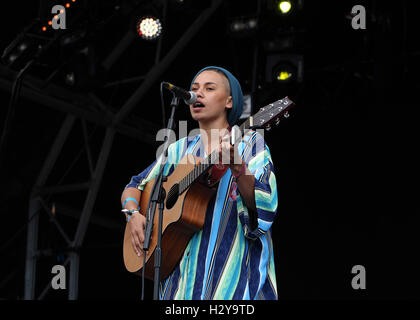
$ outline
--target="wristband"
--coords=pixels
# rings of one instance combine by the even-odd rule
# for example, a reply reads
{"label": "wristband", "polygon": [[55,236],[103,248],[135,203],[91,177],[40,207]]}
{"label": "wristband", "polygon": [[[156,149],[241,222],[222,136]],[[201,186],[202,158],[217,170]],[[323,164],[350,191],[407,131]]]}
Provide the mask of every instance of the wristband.
{"label": "wristband", "polygon": [[124,208],[126,203],[129,201],[134,201],[137,205],[138,207],[138,202],[135,198],[129,197],[125,199],[122,206]]}
{"label": "wristband", "polygon": [[131,218],[132,214],[136,213],[140,213],[138,209],[123,209],[120,211],[124,214],[127,214],[127,220],[125,221],[129,222],[130,218]]}

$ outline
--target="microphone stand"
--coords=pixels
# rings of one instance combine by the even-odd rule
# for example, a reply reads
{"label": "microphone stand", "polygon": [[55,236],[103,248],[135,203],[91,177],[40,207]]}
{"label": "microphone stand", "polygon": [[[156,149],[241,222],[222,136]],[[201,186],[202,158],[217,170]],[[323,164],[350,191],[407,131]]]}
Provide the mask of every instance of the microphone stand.
{"label": "microphone stand", "polygon": [[[144,255],[146,255],[148,250],[152,232],[155,213],[157,204],[158,204],[159,211],[157,237],[157,244],[155,250],[154,273],[154,288],[153,299],[158,301],[159,297],[160,271],[161,263],[161,249],[162,225],[164,205],[164,201],[166,197],[166,192],[162,185],[163,182],[167,181],[167,177],[162,174],[167,161],[169,144],[168,135],[165,135],[165,144],[163,150],[163,156],[159,171],[154,184],[149,202],[145,234],[145,239],[143,247]],[[168,121],[167,131],[171,131],[173,128],[175,111],[180,99],[173,94],[171,105],[171,115]],[[142,268],[146,268],[144,264]]]}

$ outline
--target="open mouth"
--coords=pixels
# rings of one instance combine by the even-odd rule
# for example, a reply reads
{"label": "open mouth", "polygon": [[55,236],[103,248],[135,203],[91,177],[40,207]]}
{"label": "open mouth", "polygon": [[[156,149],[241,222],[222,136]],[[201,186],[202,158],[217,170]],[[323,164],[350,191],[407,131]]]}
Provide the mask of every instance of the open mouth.
{"label": "open mouth", "polygon": [[198,109],[206,107],[200,102],[198,102],[193,105],[193,109]]}

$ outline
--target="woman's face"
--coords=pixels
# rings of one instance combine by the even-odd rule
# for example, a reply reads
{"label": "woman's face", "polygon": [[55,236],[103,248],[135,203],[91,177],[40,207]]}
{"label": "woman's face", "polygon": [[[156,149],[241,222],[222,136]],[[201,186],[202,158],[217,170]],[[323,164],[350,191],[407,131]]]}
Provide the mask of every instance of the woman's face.
{"label": "woman's face", "polygon": [[190,105],[190,111],[193,119],[203,123],[215,121],[227,120],[227,110],[232,108],[232,98],[230,95],[229,82],[223,75],[211,70],[205,70],[196,77],[192,85],[191,90],[197,94],[197,101],[194,105]]}

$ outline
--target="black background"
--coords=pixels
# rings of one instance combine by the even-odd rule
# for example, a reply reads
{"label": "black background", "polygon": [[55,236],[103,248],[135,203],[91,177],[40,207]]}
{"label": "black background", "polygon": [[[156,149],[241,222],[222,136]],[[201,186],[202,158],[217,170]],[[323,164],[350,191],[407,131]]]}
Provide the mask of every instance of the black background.
{"label": "black background", "polygon": [[[264,105],[288,95],[296,104],[289,118],[265,135],[272,154],[278,183],[279,205],[273,233],[279,299],[418,299],[418,209],[408,204],[415,192],[407,183],[417,181],[410,167],[417,144],[409,140],[415,133],[414,111],[418,104],[415,97],[419,88],[418,31],[414,5],[407,1],[395,3],[379,1],[306,1],[298,16],[288,22],[299,31],[293,51],[304,56],[304,82],[288,86],[271,86],[265,83],[265,55],[262,45],[263,38],[282,37],[276,30],[274,21],[254,38],[231,38],[226,34],[228,16],[255,13],[255,1],[226,1],[194,37],[128,116],[131,120],[141,118],[162,127],[162,114],[158,81],[169,81],[186,88],[197,71],[206,65],[220,65],[232,71],[239,79],[245,92],[250,92],[252,80],[253,45],[259,46],[257,91],[254,112]],[[6,147],[2,152],[0,211],[2,215],[0,241],[1,258],[0,299],[23,299],[27,216],[30,192],[44,160],[65,117],[64,113],[21,97],[16,107]],[[140,296],[140,278],[125,271],[122,258],[122,238],[125,225],[120,213],[120,195],[126,183],[154,160],[158,143],[150,145],[117,132],[93,211],[93,218],[106,218],[116,224],[112,229],[90,224],[81,250],[79,300],[118,299],[138,300]],[[92,91],[114,110],[118,110],[141,83],[137,82],[107,88],[104,83],[144,74],[153,62],[156,42],[149,43],[138,38],[105,76],[99,72]],[[67,173],[62,183],[84,181],[90,177],[84,152],[81,122],[77,120],[47,184],[54,185]],[[14,1],[1,10],[1,49],[5,48],[38,13],[38,2]],[[88,41],[95,49],[95,61],[102,61],[130,26],[129,15],[121,15],[93,33]],[[172,8],[164,25],[162,56],[176,43],[200,11],[178,11]],[[62,240],[45,212],[41,212],[39,246],[60,247]],[[62,263],[65,252],[40,260],[37,273],[37,296],[51,278],[51,266]],[[113,6],[126,1],[89,1],[90,31],[96,22],[111,12]],[[367,14],[367,29],[354,31],[347,16],[355,4],[364,4]],[[95,159],[99,153],[105,129],[87,121],[91,149]],[[56,201],[68,204],[81,211],[86,193],[78,192],[48,199],[48,205]],[[354,290],[351,285],[353,265],[363,265],[366,269],[366,290]],[[78,221],[57,212],[57,218],[72,237]],[[11,91],[2,89],[0,93],[2,123],[4,123]],[[68,290],[50,290],[45,299],[67,299]],[[190,119],[187,108],[179,108],[176,116],[178,120]],[[45,78],[41,67],[34,67],[27,74]],[[146,281],[147,299],[151,298],[152,282]],[[66,87],[73,92],[87,93],[84,88]],[[166,117],[169,111],[169,97],[165,92]],[[189,129],[197,125],[189,120]],[[56,83],[65,86],[57,76]]]}

